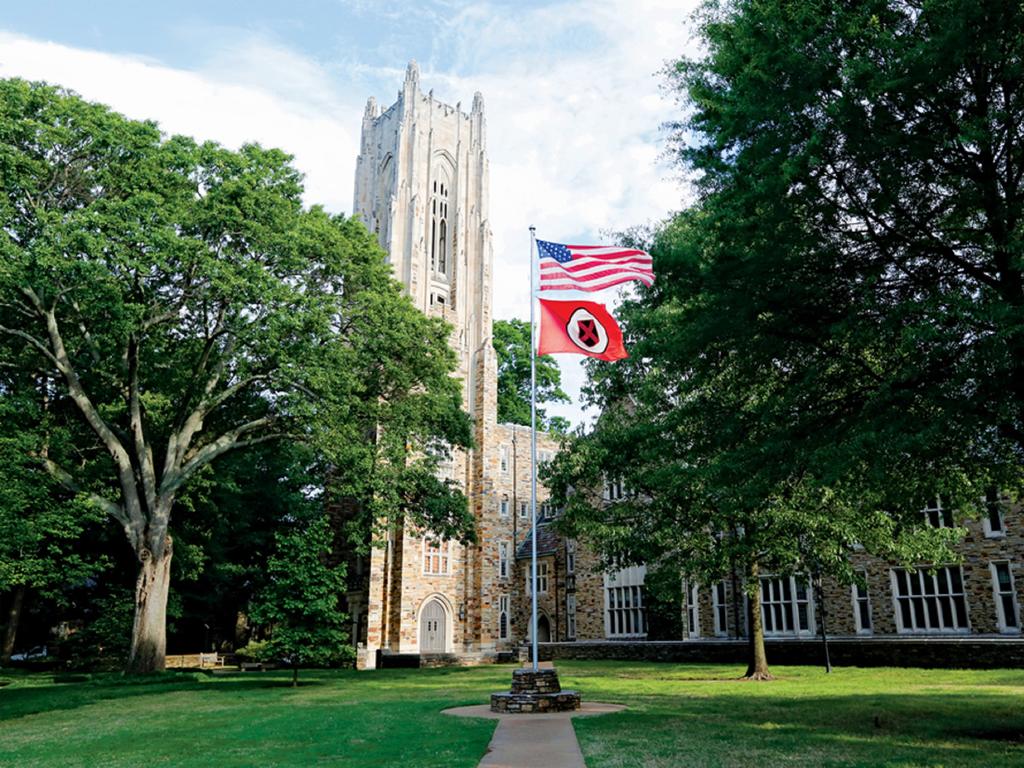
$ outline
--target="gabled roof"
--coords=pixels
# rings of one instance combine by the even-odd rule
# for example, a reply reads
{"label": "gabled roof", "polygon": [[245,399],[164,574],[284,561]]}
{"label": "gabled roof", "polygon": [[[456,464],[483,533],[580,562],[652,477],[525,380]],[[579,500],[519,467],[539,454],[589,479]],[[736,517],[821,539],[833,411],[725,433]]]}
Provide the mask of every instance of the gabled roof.
{"label": "gabled roof", "polygon": [[[562,545],[561,537],[557,534],[552,525],[545,521],[537,524],[537,556],[550,555],[558,552]],[[530,559],[532,551],[531,547],[532,529],[516,550],[516,559]]]}

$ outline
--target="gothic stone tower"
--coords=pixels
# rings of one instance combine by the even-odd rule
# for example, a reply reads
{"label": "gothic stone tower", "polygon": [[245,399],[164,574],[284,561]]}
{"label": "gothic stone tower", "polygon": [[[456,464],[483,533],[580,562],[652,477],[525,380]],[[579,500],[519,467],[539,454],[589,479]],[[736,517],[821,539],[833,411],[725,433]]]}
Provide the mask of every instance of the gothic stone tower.
{"label": "gothic stone tower", "polygon": [[420,90],[418,66],[411,62],[396,102],[381,113],[372,97],[364,113],[355,184],[355,211],[387,252],[395,274],[422,312],[446,319],[452,326],[451,344],[456,351],[465,407],[474,419],[476,448],[468,452],[457,452],[445,473],[462,485],[476,518],[478,542],[470,547],[440,540],[410,526],[392,532],[372,550],[366,605],[366,645],[359,655],[361,666],[374,666],[377,650],[394,653],[449,654],[465,661],[486,660],[511,647],[512,599],[515,569],[514,544],[521,521],[517,499],[528,499],[528,442],[510,426],[497,424],[496,357],[491,344],[492,266],[491,234],[488,218],[488,176],[483,99],[477,92],[469,115]]}

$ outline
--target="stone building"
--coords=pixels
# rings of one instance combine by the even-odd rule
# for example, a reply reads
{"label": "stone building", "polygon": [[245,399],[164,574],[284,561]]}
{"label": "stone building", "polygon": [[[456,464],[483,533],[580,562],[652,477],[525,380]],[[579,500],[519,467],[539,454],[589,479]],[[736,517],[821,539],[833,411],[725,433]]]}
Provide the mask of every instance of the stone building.
{"label": "stone building", "polygon": [[[512,649],[517,624],[516,545],[529,528],[530,429],[497,422],[497,365],[492,343],[492,250],[488,203],[489,179],[483,98],[477,92],[468,113],[460,105],[446,105],[421,89],[418,66],[411,62],[395,103],[381,111],[373,97],[367,103],[356,170],[354,210],[387,252],[395,274],[422,312],[446,319],[453,327],[451,342],[458,355],[457,375],[463,383],[463,401],[474,422],[475,449],[456,452],[445,472],[462,486],[475,517],[479,542],[471,546],[439,540],[428,532],[406,527],[372,549],[369,562],[355,572],[359,581],[347,597],[362,666],[374,666],[378,653],[454,656],[462,661],[486,661]],[[546,435],[538,435],[538,457],[544,461],[557,449],[556,443]],[[528,291],[525,283],[505,289]]]}
{"label": "stone building", "polygon": [[[348,600],[361,666],[374,667],[381,654],[406,654],[482,663],[511,653],[529,637],[529,563],[530,433],[527,427],[498,423],[496,355],[491,345],[493,280],[484,99],[477,92],[468,113],[421,90],[418,67],[412,62],[394,104],[382,111],[371,97],[364,112],[355,184],[355,210],[389,255],[394,272],[423,313],[444,317],[452,326],[465,407],[473,418],[476,449],[456,453],[444,472],[462,485],[475,517],[479,541],[471,546],[436,539],[430,532],[404,527],[373,548],[368,562],[357,564]],[[853,556],[867,587],[852,587],[824,581],[829,633],[863,640],[926,635],[954,637],[1019,635],[1024,597],[1024,513],[992,504],[988,518],[969,523],[962,564],[910,571],[859,552]],[[550,523],[555,514],[538,485],[538,639],[542,641],[643,641],[657,617],[648,613],[644,566],[607,571],[587,547],[557,535]],[[678,614],[659,624],[678,627],[674,640],[735,640],[746,635],[746,604],[738,574],[711,585],[684,585],[681,603],[667,609]],[[805,579],[764,577],[761,613],[768,638],[812,638],[818,629],[819,613]],[[938,503],[924,512],[935,525],[952,525],[950,513]],[[551,436],[539,434],[538,461],[548,460],[558,448]],[[603,499],[613,502],[624,493],[621,483],[608,482]],[[501,288],[526,291],[526,285]]]}

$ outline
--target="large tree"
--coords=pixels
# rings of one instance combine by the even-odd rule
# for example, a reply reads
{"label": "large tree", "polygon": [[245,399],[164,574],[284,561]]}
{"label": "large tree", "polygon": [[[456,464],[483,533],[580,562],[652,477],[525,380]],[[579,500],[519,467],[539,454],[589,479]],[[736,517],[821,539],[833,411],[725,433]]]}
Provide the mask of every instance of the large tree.
{"label": "large tree", "polygon": [[[495,321],[493,325],[493,345],[498,355],[498,422],[526,425],[531,424],[531,350],[530,327],[527,322],[517,319]],[[561,372],[556,361],[549,354],[536,358],[536,384],[537,420],[539,428],[563,434],[569,427],[568,421],[562,417],[554,416],[548,417],[543,405],[547,403],[569,402],[569,397],[561,388]]]}
{"label": "large tree", "polygon": [[[670,67],[670,84],[678,91],[686,116],[670,127],[674,155],[695,181],[696,203],[655,234],[652,246],[659,283],[619,313],[636,348],[629,362],[593,367],[591,395],[605,412],[594,434],[580,440],[578,457],[560,456],[561,491],[595,482],[601,470],[621,474],[638,495],[599,512],[579,496],[568,512],[611,552],[680,568],[709,581],[736,567],[745,572],[752,606],[758,606],[759,574],[826,569],[848,579],[847,552],[856,544],[909,563],[949,558],[949,536],[923,529],[922,506],[936,495],[965,513],[977,508],[987,485],[1019,488],[1024,408],[1021,383],[1024,292],[1021,257],[1024,168],[1024,14],[1019,4],[1000,2],[709,2],[698,19],[705,54]],[[755,645],[750,674],[762,675],[767,663]],[[759,612],[754,610],[750,627],[757,636]]]}
{"label": "large tree", "polygon": [[247,145],[238,152],[180,137],[164,138],[154,124],[131,121],[50,86],[0,81],[0,159],[4,194],[0,198],[0,355],[11,361],[31,351],[38,374],[47,377],[88,438],[38,457],[52,475],[119,523],[139,563],[129,669],[140,672],[163,668],[166,608],[173,543],[170,529],[173,506],[181,489],[223,453],[282,438],[316,441],[335,464],[339,485],[376,508],[396,508],[438,530],[466,532],[470,518],[460,493],[426,480],[425,443],[466,444],[470,433],[451,374],[455,364],[443,323],[424,318],[400,292],[378,247],[359,223],[301,206],[301,177],[283,152]]}

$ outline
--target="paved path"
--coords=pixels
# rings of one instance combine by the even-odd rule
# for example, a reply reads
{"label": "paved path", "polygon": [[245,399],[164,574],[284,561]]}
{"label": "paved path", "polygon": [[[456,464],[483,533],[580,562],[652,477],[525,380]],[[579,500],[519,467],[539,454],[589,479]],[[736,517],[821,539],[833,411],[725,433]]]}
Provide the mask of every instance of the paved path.
{"label": "paved path", "polygon": [[476,717],[500,720],[486,753],[477,768],[586,768],[571,722],[572,717],[597,715],[621,711],[625,708],[620,705],[591,702],[584,702],[581,709],[574,712],[543,714],[501,714],[491,712],[488,705],[478,705],[444,710],[444,714],[466,717]]}

